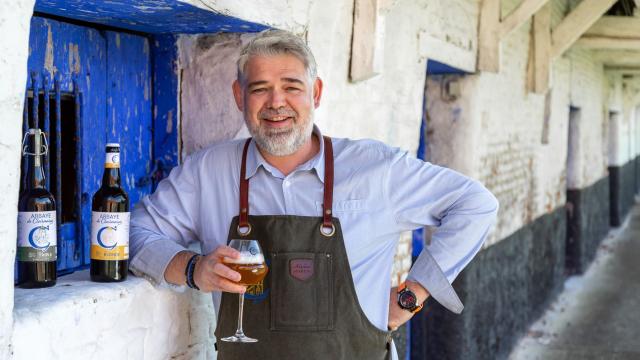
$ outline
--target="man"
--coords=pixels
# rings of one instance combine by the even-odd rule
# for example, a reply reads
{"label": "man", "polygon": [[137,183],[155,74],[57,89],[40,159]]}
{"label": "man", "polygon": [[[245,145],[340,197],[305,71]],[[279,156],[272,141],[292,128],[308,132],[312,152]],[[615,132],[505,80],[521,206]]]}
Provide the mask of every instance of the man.
{"label": "man", "polygon": [[[154,194],[144,199],[134,211],[131,230],[132,271],[148,275],[160,283],[189,286],[212,294],[218,315],[216,338],[234,334],[238,301],[233,293],[245,293],[244,327],[259,343],[245,344],[217,342],[219,359],[372,359],[397,358],[389,332],[408,321],[430,295],[455,313],[463,309],[450,283],[478,252],[495,218],[498,206],[496,199],[480,184],[450,170],[429,164],[373,140],[325,139],[313,124],[314,109],[320,105],[323,83],[317,76],[314,57],[301,39],[285,31],[273,30],[262,32],[244,48],[238,61],[238,77],[232,86],[235,99],[253,139],[218,144],[190,156],[161,183]],[[399,289],[390,288],[391,269],[399,233],[428,225],[438,227],[430,246],[419,256],[406,281]],[[249,288],[238,284],[241,276],[221,262],[225,257],[238,258],[238,252],[225,245],[233,238],[258,239],[270,269],[263,285]],[[192,242],[200,242],[203,256],[185,249]]]}

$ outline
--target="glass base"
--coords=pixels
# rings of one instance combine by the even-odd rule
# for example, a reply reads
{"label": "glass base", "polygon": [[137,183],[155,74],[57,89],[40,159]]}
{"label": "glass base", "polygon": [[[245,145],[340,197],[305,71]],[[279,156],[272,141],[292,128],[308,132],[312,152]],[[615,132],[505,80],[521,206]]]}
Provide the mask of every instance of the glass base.
{"label": "glass base", "polygon": [[236,333],[236,335],[231,336],[220,339],[221,341],[239,343],[253,343],[258,342],[258,340],[253,338],[248,337],[243,334],[240,334]]}

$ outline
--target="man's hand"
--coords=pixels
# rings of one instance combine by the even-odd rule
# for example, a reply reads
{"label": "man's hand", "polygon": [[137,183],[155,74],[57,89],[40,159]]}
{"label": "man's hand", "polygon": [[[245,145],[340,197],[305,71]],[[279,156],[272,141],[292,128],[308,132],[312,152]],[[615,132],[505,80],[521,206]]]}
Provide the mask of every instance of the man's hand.
{"label": "man's hand", "polygon": [[[194,274],[194,282],[199,287],[202,292],[220,291],[238,293],[245,293],[246,287],[236,283],[241,279],[241,275],[237,272],[232,270],[222,262],[223,258],[227,257],[235,259],[239,258],[240,253],[236,250],[227,246],[221,246],[211,253],[200,258],[195,265]],[[196,254],[190,251],[181,251],[173,258],[168,265],[164,275],[166,281],[172,284],[179,285],[185,285],[186,282],[185,271],[189,259]]]}
{"label": "man's hand", "polygon": [[[412,318],[414,314],[409,311],[404,309],[399,306],[397,298],[397,286],[390,289],[390,300],[389,309],[388,328],[391,330],[395,330]],[[406,281],[407,287],[416,294],[417,300],[417,304],[423,304],[429,296],[429,293],[417,282]]]}
{"label": "man's hand", "polygon": [[241,280],[241,275],[237,272],[231,269],[222,262],[224,257],[235,259],[240,258],[240,253],[236,250],[227,246],[221,246],[211,253],[199,259],[195,266],[194,273],[194,283],[204,292],[220,291],[234,293],[244,293],[246,290],[246,286],[236,283]]}

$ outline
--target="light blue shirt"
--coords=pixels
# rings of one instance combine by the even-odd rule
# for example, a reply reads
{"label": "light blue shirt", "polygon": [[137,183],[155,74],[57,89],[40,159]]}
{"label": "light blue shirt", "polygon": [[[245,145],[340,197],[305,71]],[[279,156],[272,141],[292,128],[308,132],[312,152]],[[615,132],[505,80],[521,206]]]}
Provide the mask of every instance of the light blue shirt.
{"label": "light blue shirt", "polygon": [[[479,183],[451,170],[422,161],[399,149],[371,140],[355,140],[333,138],[335,166],[333,213],[340,221],[358,300],[369,320],[380,329],[387,329],[391,272],[396,248],[401,232],[428,226],[437,227],[430,245],[424,249],[410,271],[409,278],[422,284],[436,300],[454,312],[461,312],[462,305],[450,284],[481,248],[482,244],[495,220],[498,204],[494,196]],[[166,284],[163,275],[170,259],[194,242],[200,242],[204,255],[226,244],[231,219],[239,214],[239,183],[241,156],[245,140],[236,140],[211,146],[190,156],[158,185],[156,192],[142,200],[132,213],[130,236],[131,267],[134,272],[150,277],[160,284]],[[251,215],[285,215],[322,216],[324,170],[324,146],[321,140],[319,154],[286,176],[266,162],[252,141],[248,152],[246,177],[250,179],[249,205]],[[220,293],[214,293],[214,306],[218,312]],[[316,126],[314,133],[322,136]]]}

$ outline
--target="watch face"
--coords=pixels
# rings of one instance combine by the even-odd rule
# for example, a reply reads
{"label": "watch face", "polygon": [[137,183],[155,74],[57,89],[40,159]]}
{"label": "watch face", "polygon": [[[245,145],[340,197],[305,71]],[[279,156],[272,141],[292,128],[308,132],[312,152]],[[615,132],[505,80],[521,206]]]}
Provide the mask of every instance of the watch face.
{"label": "watch face", "polygon": [[415,307],[416,305],[417,300],[414,294],[410,291],[404,291],[399,294],[399,298],[398,301],[401,307],[405,308],[406,309],[411,309]]}

